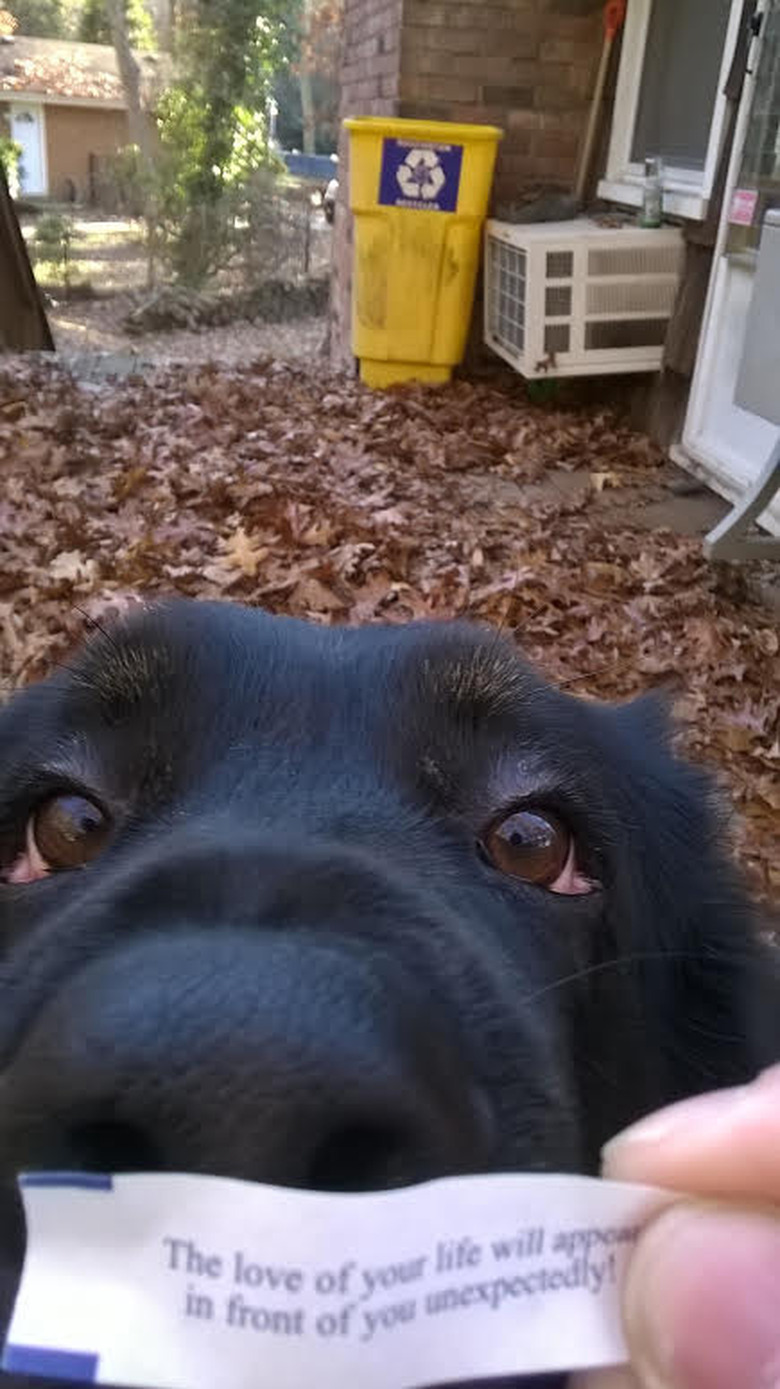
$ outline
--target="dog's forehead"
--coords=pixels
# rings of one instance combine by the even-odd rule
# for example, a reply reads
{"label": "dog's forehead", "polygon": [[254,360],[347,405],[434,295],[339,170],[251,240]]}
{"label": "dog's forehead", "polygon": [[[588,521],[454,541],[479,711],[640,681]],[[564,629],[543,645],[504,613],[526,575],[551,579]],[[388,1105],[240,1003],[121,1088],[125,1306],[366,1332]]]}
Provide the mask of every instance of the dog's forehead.
{"label": "dog's forehead", "polygon": [[154,608],[96,636],[73,667],[74,683],[108,720],[130,718],[134,711],[180,709],[184,693],[190,710],[199,705],[266,706],[282,703],[289,712],[290,700],[302,709],[328,701],[387,708],[387,697],[458,718],[485,720],[504,715],[542,686],[510,645],[489,632],[462,623],[424,623],[356,629],[326,628],[231,605],[181,603]]}

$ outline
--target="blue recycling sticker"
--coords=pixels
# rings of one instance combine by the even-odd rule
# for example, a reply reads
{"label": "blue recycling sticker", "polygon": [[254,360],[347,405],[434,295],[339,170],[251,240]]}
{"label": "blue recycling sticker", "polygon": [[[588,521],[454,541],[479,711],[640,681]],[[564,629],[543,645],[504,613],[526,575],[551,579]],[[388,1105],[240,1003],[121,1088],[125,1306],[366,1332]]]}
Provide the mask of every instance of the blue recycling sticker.
{"label": "blue recycling sticker", "polygon": [[457,210],[464,146],[393,138],[385,138],[383,144],[379,199],[379,205],[428,211],[453,212]]}

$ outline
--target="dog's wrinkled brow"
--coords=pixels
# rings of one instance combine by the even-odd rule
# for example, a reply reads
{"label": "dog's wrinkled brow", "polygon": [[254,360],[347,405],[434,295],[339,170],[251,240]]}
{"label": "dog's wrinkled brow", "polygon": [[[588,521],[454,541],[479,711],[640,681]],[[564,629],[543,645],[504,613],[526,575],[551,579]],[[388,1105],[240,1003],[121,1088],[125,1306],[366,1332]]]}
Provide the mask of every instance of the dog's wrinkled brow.
{"label": "dog's wrinkled brow", "polygon": [[101,635],[88,647],[83,660],[73,672],[76,682],[89,690],[100,703],[105,716],[118,718],[158,695],[177,673],[171,651],[163,645],[132,641],[116,640],[108,635]]}
{"label": "dog's wrinkled brow", "polygon": [[480,720],[499,717],[516,708],[518,699],[528,692],[529,675],[519,661],[511,659],[503,649],[487,647],[478,648],[438,661],[425,661],[423,668],[424,693],[434,702],[446,701],[457,716]]}

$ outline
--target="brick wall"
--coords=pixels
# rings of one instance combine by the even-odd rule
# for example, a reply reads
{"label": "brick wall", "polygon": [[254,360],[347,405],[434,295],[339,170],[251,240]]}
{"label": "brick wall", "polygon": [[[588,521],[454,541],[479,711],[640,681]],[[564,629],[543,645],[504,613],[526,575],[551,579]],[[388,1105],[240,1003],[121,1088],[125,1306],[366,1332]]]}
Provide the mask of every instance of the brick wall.
{"label": "brick wall", "polygon": [[46,109],[46,133],[50,195],[55,198],[67,198],[71,183],[75,188],[77,199],[86,200],[90,191],[89,168],[91,155],[102,157],[112,156],[129,141],[127,112],[122,110],[89,108],[64,105],[49,105]]}
{"label": "brick wall", "polygon": [[495,123],[505,130],[496,172],[495,199],[512,201],[541,186],[570,187],[599,51],[601,2],[596,9],[591,0],[572,5],[572,0],[435,0],[406,0],[404,7],[399,115]]}
{"label": "brick wall", "polygon": [[[342,84],[340,113],[342,118],[352,115],[392,115],[398,113],[398,103],[403,0],[345,0],[341,79]],[[335,365],[348,367],[352,360],[349,345],[351,308],[352,222],[347,203],[348,181],[348,142],[342,130],[339,146],[339,182],[340,194],[335,216],[329,341],[331,358]]]}
{"label": "brick wall", "polygon": [[[347,0],[344,45],[342,115],[395,114],[407,117],[481,122],[499,125],[505,132],[499,155],[494,190],[494,211],[546,188],[571,188],[600,51],[602,0]],[[335,240],[331,356],[339,364],[349,359],[349,279],[351,255],[351,222],[344,204],[338,211]],[[342,196],[347,186],[346,150],[342,150],[341,179]]]}

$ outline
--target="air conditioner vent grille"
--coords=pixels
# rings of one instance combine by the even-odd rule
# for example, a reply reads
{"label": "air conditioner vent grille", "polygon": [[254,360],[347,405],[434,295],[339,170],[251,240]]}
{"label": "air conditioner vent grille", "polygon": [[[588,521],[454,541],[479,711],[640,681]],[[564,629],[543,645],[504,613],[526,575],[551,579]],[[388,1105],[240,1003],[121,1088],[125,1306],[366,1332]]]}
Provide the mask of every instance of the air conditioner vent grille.
{"label": "air conditioner vent grille", "polygon": [[585,334],[585,350],[598,350],[639,347],[660,347],[664,344],[669,320],[662,318],[645,320],[636,319],[598,320],[586,323]]}
{"label": "air conditioner vent grille", "polygon": [[547,317],[562,317],[567,316],[571,313],[572,297],[572,291],[571,286],[548,286],[545,292],[545,312]]}
{"label": "air conditioner vent grille", "polygon": [[526,270],[526,256],[523,250],[495,241],[492,245],[490,282],[491,316],[496,337],[502,344],[518,354],[523,352],[525,344]]}
{"label": "air conditioner vent grille", "polygon": [[680,228],[643,229],[631,223],[606,226],[584,216],[570,222],[519,224],[488,220],[485,242],[485,338],[490,347],[526,378],[598,375],[619,372],[654,372],[662,367],[663,349],[674,308],[684,259],[684,239]]}
{"label": "air conditioner vent grille", "polygon": [[588,276],[614,276],[677,275],[680,267],[680,251],[677,247],[667,245],[658,247],[647,246],[635,247],[614,247],[590,250],[588,254]]}
{"label": "air conditioner vent grille", "polygon": [[545,329],[544,344],[545,353],[550,355],[568,352],[570,348],[570,328],[568,324],[548,324]]}
{"label": "air conditioner vent grille", "polygon": [[546,274],[548,279],[562,279],[571,278],[573,271],[573,253],[569,251],[548,252],[546,259]]}
{"label": "air conditioner vent grille", "polygon": [[670,315],[674,306],[677,290],[676,279],[654,279],[600,281],[590,281],[587,285],[586,305],[588,314],[620,314],[624,313]]}

